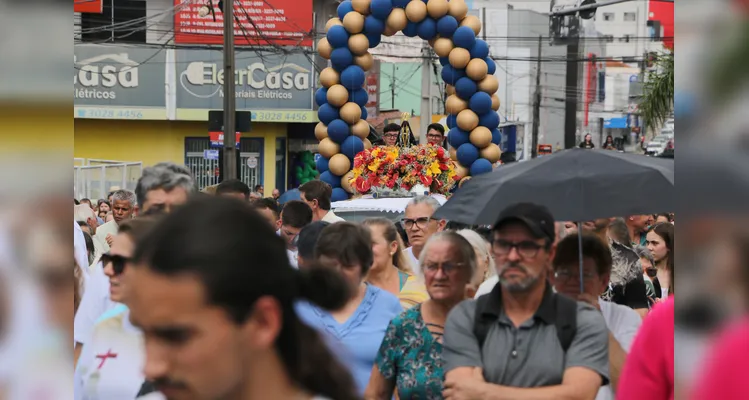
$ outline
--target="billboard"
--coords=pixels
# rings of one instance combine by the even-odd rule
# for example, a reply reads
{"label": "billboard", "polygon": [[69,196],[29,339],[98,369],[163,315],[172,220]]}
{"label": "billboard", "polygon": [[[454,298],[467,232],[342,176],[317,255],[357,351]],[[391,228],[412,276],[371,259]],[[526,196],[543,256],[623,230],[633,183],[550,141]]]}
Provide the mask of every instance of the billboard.
{"label": "billboard", "polygon": [[[236,45],[263,45],[312,46],[313,15],[312,0],[235,0],[234,5],[235,24],[234,31]],[[186,2],[182,0],[174,0],[174,6],[181,10],[174,15],[174,42],[178,44],[223,44],[223,13],[217,8],[218,0],[213,1],[215,8],[215,17],[210,13],[204,17],[199,17],[199,10],[209,2]]]}
{"label": "billboard", "polygon": [[666,47],[672,49],[674,48],[674,2],[668,2],[662,0],[658,1],[650,0],[648,6],[649,10],[649,21],[659,21],[663,32],[662,31],[663,42]]}
{"label": "billboard", "polygon": [[165,51],[161,49],[127,47],[123,46],[78,44],[74,48],[74,94],[75,116],[79,118],[130,119],[164,119],[166,115],[165,82]]}
{"label": "billboard", "polygon": [[85,13],[96,13],[101,14],[103,11],[103,0],[74,0],[74,12]]}

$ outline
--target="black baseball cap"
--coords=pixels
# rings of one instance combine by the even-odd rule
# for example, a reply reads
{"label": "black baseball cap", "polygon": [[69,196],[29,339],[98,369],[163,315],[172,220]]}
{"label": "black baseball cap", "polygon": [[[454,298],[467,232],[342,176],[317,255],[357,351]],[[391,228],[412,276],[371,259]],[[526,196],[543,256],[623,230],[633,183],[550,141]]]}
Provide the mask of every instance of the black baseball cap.
{"label": "black baseball cap", "polygon": [[532,203],[518,203],[507,207],[501,212],[493,228],[494,232],[503,225],[510,222],[520,222],[527,226],[533,235],[539,238],[549,239],[553,243],[556,237],[555,222],[554,218],[546,207]]}

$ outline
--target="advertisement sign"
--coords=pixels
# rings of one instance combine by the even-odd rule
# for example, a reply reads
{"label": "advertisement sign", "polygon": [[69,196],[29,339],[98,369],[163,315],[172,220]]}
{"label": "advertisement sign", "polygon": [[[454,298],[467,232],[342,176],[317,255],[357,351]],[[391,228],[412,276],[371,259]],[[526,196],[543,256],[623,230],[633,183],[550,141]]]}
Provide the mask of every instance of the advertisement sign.
{"label": "advertisement sign", "polygon": [[[210,147],[222,147],[224,143],[224,132],[217,132],[213,131],[209,133]],[[240,132],[236,132],[236,143],[237,149],[240,144],[241,134]]]}
{"label": "advertisement sign", "polygon": [[[311,33],[313,29],[313,19],[312,0],[235,0],[234,5],[235,27],[235,45],[265,45],[312,46]],[[223,44],[223,14],[218,7],[218,1],[214,0],[215,17],[210,13],[202,18],[199,14],[200,9],[209,2],[205,1],[186,2],[182,0],[174,0],[174,4],[180,11],[174,14],[174,42],[178,44]]]}
{"label": "advertisement sign", "polygon": [[675,17],[674,16],[674,2],[649,0],[649,21],[658,21],[663,31],[661,36],[666,47],[670,49],[674,49],[674,35],[675,31],[674,24]]}
{"label": "advertisement sign", "polygon": [[103,11],[103,0],[74,0],[74,12],[83,13],[92,13],[101,14]]}
{"label": "advertisement sign", "polygon": [[161,49],[79,44],[74,47],[74,92],[75,118],[122,119],[165,119],[165,52]]}
{"label": "advertisement sign", "polygon": [[368,100],[365,106],[369,118],[373,118],[379,115],[380,103],[379,104],[380,90],[380,61],[376,59],[371,69],[365,74],[365,85],[368,96]]}
{"label": "advertisement sign", "polygon": [[[316,122],[312,109],[313,81],[313,67],[309,59],[303,54],[282,54],[253,51],[237,51],[235,64],[236,100],[236,110],[252,110],[252,121],[263,122]],[[178,119],[206,119],[208,109],[223,109],[223,67],[222,52],[213,50],[176,50],[176,113]]]}
{"label": "advertisement sign", "polygon": [[205,149],[203,153],[203,158],[206,160],[219,160],[219,151],[214,149]]}

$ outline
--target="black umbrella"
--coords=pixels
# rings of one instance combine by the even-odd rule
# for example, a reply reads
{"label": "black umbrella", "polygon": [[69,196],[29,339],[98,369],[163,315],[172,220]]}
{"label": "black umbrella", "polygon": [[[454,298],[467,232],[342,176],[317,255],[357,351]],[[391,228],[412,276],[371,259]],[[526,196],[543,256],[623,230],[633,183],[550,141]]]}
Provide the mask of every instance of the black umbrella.
{"label": "black umbrella", "polygon": [[493,224],[503,209],[510,205],[521,202],[530,202],[546,206],[558,221],[588,221],[600,218],[674,211],[674,160],[603,150],[575,149],[562,151],[536,159],[502,166],[491,173],[475,177],[464,184],[436,213],[434,217],[475,225]]}

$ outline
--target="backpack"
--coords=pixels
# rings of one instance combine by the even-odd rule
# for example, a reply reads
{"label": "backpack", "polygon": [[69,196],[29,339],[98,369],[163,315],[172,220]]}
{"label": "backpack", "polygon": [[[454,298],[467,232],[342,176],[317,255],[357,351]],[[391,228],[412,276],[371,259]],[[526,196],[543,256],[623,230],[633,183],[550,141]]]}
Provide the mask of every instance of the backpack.
{"label": "backpack", "polygon": [[[577,326],[577,302],[571,298],[555,293],[553,294],[556,311],[555,325],[559,342],[565,354],[570,346],[576,334]],[[487,306],[492,299],[497,295],[493,292],[480,296],[476,301],[476,305],[473,332],[478,341],[479,347],[482,349],[490,328],[500,317],[488,310]]]}

